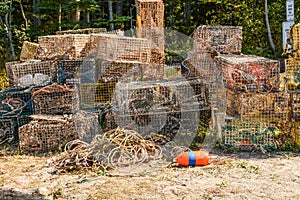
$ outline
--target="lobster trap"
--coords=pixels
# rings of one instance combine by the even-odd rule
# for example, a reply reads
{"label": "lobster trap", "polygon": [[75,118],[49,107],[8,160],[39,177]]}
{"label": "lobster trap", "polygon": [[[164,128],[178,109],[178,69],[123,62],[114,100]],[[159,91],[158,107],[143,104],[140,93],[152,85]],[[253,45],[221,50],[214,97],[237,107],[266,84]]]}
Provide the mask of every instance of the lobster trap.
{"label": "lobster trap", "polygon": [[67,142],[74,140],[78,138],[76,132],[75,123],[72,116],[63,116],[57,115],[53,116],[43,115],[32,115],[33,120],[19,128],[19,144],[22,151],[42,153],[47,152],[53,151],[57,151],[58,149],[63,147]]}
{"label": "lobster trap", "polygon": [[300,122],[300,91],[293,91],[295,92],[290,92],[291,102],[292,117],[294,121],[299,122]]}
{"label": "lobster trap", "polygon": [[189,55],[189,57],[182,62],[182,73],[184,77],[189,78],[200,78],[208,82],[217,82],[216,77],[218,70],[216,63],[211,54],[212,53],[205,51],[207,52],[200,52]]}
{"label": "lobster trap", "polygon": [[266,58],[257,56],[249,55],[220,55],[216,57],[219,67],[222,74],[224,83],[227,88],[232,90],[236,92],[270,92],[279,91],[280,85],[280,69],[278,60],[273,60]]}
{"label": "lobster trap", "polygon": [[299,40],[300,36],[300,24],[298,24],[300,23],[296,24],[291,28],[292,40],[292,46],[293,50],[298,51],[296,50],[300,50],[300,38]]}
{"label": "lobster trap", "polygon": [[33,43],[26,41],[23,42],[21,53],[20,56],[20,61],[24,62],[32,60],[34,60],[34,56],[36,52],[39,45],[37,43]]}
{"label": "lobster trap", "polygon": [[116,85],[115,94],[115,98],[114,100],[117,108],[120,114],[135,114],[153,112],[159,112],[167,110],[172,111],[185,110],[204,109],[209,108],[208,95],[208,91],[204,83],[199,79],[166,79],[168,80],[148,81],[135,81],[127,83],[120,82]]}
{"label": "lobster trap", "polygon": [[85,34],[100,33],[107,32],[107,29],[105,28],[87,28],[83,29],[70,30],[62,31],[57,31],[56,34],[59,35],[74,34]]}
{"label": "lobster trap", "polygon": [[299,90],[300,88],[300,60],[295,58],[287,58],[289,59],[285,59],[285,80],[283,88],[289,90],[293,91],[294,90]]}
{"label": "lobster trap", "polygon": [[227,119],[222,131],[222,142],[225,146],[248,151],[254,150],[275,149],[275,131],[276,129],[274,125],[269,123],[264,122],[252,121],[247,121],[232,119]]}
{"label": "lobster trap", "polygon": [[258,93],[235,93],[227,89],[227,113],[229,116],[244,120],[257,120],[266,122],[277,121],[290,121],[290,116],[289,95],[283,92],[273,93],[264,93],[266,94]]}
{"label": "lobster trap", "polygon": [[7,143],[11,144],[16,142],[17,140],[17,124],[16,117],[1,117],[0,120],[0,145]]}
{"label": "lobster trap", "polygon": [[190,145],[195,137],[196,138],[199,134],[203,135],[207,134],[208,130],[207,122],[210,118],[210,114],[211,114],[209,109],[205,109],[201,110],[192,110],[170,111],[153,112],[133,114],[123,115],[116,112],[107,113],[105,116],[105,130],[109,130],[114,129],[118,127],[130,130],[134,130],[138,132],[142,135],[146,137],[151,137],[155,140],[152,136],[157,136],[157,140],[161,139],[164,140],[163,144],[171,141],[186,145]]}
{"label": "lobster trap", "polygon": [[104,83],[99,83],[81,84],[80,83],[79,88],[80,110],[90,111],[101,110],[104,106],[106,104],[111,102],[113,98],[116,83],[114,82],[102,82]]}
{"label": "lobster trap", "polygon": [[34,110],[35,114],[60,114],[71,113],[74,111],[78,110],[79,106],[78,105],[78,98],[77,93],[74,88],[70,88],[67,86],[60,85],[56,83],[44,87],[34,92],[33,91],[32,97],[33,95]]}
{"label": "lobster trap", "polygon": [[11,87],[12,86],[16,86],[20,88],[25,88],[33,86],[42,86],[56,80],[56,68],[53,62],[49,61],[31,61],[29,62],[22,63],[18,62],[8,62],[5,64],[8,81]]}
{"label": "lobster trap", "polygon": [[[148,40],[143,38],[123,37],[105,34],[98,34],[90,36],[97,41],[94,43],[98,43],[97,47],[91,55],[102,58],[106,60],[119,62],[146,63],[150,63],[151,53],[151,42]],[[96,40],[102,41],[100,42]]]}
{"label": "lobster trap", "polygon": [[29,115],[34,114],[34,109],[32,99],[32,93],[38,88],[30,89],[23,89],[9,88],[0,92],[1,106],[1,116],[12,116]]}
{"label": "lobster trap", "polygon": [[194,47],[196,52],[205,50],[206,51],[210,51],[214,52],[215,51],[221,53],[226,53],[239,54],[241,53],[242,45],[242,27],[240,26],[215,26],[201,25],[203,26],[199,26],[194,32],[193,35],[194,43],[195,41]]}
{"label": "lobster trap", "polygon": [[76,130],[78,137],[79,140],[89,143],[91,143],[95,136],[98,134],[102,133],[101,128],[101,124],[100,113],[94,112],[86,112],[82,110],[80,110],[74,114],[74,118]]}
{"label": "lobster trap", "polygon": [[86,79],[90,79],[90,77],[85,77],[87,76],[91,76],[90,72],[95,72],[92,74],[93,78],[91,79],[95,79],[96,73],[97,73],[96,62],[94,59],[85,59],[83,60],[58,60],[57,62],[58,82],[58,83],[62,84],[66,84],[69,86],[74,86],[75,84],[79,84]]}
{"label": "lobster trap", "polygon": [[136,0],[135,3],[137,10],[137,19],[138,23],[137,27],[140,28],[150,28],[148,27],[154,28],[152,27],[164,28],[164,4],[162,0]]}
{"label": "lobster trap", "polygon": [[38,39],[39,48],[37,50],[37,54],[36,52],[35,58],[41,60],[57,60],[55,59],[61,60],[59,59],[68,60],[74,60],[83,58],[83,52],[90,40],[90,35],[88,34],[68,34],[66,35],[57,35],[39,36]]}

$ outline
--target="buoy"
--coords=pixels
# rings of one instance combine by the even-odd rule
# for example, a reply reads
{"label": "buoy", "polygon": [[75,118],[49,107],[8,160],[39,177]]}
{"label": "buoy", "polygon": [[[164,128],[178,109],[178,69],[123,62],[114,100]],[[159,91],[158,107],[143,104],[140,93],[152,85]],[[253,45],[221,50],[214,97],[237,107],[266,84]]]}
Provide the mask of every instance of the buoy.
{"label": "buoy", "polygon": [[199,151],[191,151],[182,153],[176,157],[176,162],[182,166],[204,166],[209,164],[210,162],[210,160],[213,156],[206,151],[202,150],[197,150]]}

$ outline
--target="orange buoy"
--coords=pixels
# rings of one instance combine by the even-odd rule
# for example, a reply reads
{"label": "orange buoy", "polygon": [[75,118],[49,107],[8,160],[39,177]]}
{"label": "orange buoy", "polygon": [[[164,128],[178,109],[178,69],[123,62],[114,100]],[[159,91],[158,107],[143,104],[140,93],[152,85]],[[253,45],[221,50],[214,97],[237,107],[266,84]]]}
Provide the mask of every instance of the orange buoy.
{"label": "orange buoy", "polygon": [[207,151],[200,150],[198,151],[191,151],[182,153],[176,157],[176,162],[182,166],[204,166],[209,164],[211,156]]}

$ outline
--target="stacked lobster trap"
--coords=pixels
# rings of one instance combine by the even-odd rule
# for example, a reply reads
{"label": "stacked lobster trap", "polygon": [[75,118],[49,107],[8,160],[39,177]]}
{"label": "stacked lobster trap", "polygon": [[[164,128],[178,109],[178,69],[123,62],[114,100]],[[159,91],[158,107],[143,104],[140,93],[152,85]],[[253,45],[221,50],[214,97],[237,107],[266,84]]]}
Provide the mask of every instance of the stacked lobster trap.
{"label": "stacked lobster trap", "polygon": [[148,136],[153,133],[165,136],[169,142],[175,137],[183,136],[189,134],[198,133],[198,128],[199,122],[206,122],[210,116],[210,106],[207,98],[208,96],[207,89],[204,83],[199,79],[164,79],[166,80],[148,81],[142,81],[120,82],[116,85],[113,105],[113,110],[110,110],[105,117],[105,129],[112,129],[118,127],[136,130],[144,136]]}

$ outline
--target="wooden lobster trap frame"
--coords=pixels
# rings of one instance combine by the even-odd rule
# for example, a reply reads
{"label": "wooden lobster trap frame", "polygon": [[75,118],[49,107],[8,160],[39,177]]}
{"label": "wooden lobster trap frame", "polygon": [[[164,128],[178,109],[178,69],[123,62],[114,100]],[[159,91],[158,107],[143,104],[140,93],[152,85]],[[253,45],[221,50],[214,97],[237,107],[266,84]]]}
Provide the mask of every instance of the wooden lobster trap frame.
{"label": "wooden lobster trap frame", "polygon": [[240,26],[213,26],[204,25],[197,27],[193,34],[194,41],[195,43],[194,47],[196,52],[205,50],[208,51],[224,53],[240,54],[241,53],[242,45],[242,27]]}
{"label": "wooden lobster trap frame", "polygon": [[107,32],[107,29],[105,28],[87,28],[83,29],[70,30],[62,31],[57,31],[56,34],[59,35],[74,34],[85,34],[100,33]]}
{"label": "wooden lobster trap frame", "polygon": [[226,87],[234,91],[239,92],[269,92],[278,91],[280,87],[280,69],[278,60],[273,60],[266,58],[257,56],[249,55],[220,55],[216,57],[219,69],[222,73],[224,83]]}
{"label": "wooden lobster trap frame", "polygon": [[8,81],[11,87],[12,86],[17,86],[23,88],[29,87],[32,86],[39,86],[44,85],[56,80],[56,73],[57,75],[56,67],[52,61],[29,61],[31,62],[26,62],[22,63],[18,62],[8,62],[5,64]]}

